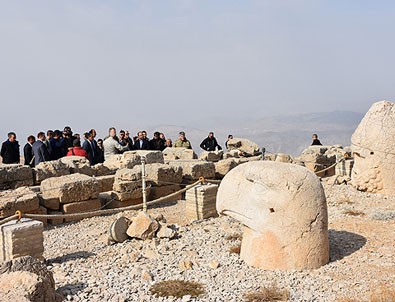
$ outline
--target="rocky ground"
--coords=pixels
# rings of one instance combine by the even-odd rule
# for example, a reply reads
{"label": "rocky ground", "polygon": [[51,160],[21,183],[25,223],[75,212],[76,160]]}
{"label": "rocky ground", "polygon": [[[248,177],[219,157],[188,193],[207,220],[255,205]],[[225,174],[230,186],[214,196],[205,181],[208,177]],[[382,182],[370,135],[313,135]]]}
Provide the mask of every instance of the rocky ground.
{"label": "rocky ground", "polygon": [[[184,201],[169,203],[160,208],[149,209],[150,214],[162,213],[169,222],[179,224],[180,237],[172,240],[167,239],[142,241],[138,240],[128,240],[120,244],[109,245],[107,241],[109,225],[119,216],[133,217],[137,212],[130,212],[104,217],[97,217],[46,229],[45,234],[45,256],[49,269],[53,271],[58,291],[64,294],[66,300],[81,301],[243,301],[243,294],[275,284],[278,288],[289,290],[291,301],[341,301],[344,297],[353,298],[357,301],[369,301],[369,294],[384,285],[388,288],[395,288],[395,196],[390,197],[359,192],[347,185],[332,185],[335,179],[328,178],[323,181],[328,200],[329,216],[331,262],[317,270],[309,271],[266,271],[249,267],[240,259],[238,254],[230,252],[232,248],[240,244],[239,236],[242,232],[242,227],[235,221],[227,217],[214,218],[201,222],[190,224],[183,218]],[[178,279],[196,281],[204,285],[205,293],[198,298],[186,296],[182,299],[155,297],[150,293],[150,288],[155,282]]]}

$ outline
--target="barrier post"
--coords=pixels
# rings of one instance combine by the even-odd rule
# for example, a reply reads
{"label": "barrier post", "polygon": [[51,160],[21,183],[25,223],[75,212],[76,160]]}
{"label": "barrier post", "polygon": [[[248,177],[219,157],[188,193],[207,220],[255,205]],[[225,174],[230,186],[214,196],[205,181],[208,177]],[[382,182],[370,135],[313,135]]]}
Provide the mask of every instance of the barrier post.
{"label": "barrier post", "polygon": [[142,173],[142,184],[143,202],[143,210],[146,214],[147,210],[147,204],[146,187],[146,178],[145,161],[145,157],[143,156],[141,157]]}

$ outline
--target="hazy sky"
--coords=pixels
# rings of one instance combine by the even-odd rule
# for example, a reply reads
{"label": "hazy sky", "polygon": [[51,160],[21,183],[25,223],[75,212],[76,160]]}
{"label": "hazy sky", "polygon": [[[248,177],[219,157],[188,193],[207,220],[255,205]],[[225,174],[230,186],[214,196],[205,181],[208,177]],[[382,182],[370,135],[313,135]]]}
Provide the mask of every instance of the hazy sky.
{"label": "hazy sky", "polygon": [[[10,129],[24,134],[69,125],[81,131],[92,127],[103,128],[113,125],[134,131],[145,124],[187,124],[191,121],[204,123],[213,116],[242,117],[261,117],[270,115],[341,110],[365,112],[372,102],[384,99],[395,100],[395,1],[334,0],[322,1],[273,0],[269,1],[212,1],[69,1],[37,1],[0,1],[0,97],[1,107],[0,130],[1,140]],[[22,143],[26,137],[18,137]]]}

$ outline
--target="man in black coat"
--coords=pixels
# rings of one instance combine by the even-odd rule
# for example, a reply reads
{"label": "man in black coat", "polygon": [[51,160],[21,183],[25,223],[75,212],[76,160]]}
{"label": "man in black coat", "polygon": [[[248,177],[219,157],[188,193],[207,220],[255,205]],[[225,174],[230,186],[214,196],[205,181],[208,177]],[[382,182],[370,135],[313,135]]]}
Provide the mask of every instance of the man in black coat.
{"label": "man in black coat", "polygon": [[92,129],[88,134],[88,136],[86,140],[84,142],[82,148],[87,152],[90,165],[94,165],[96,164],[97,154],[97,143],[94,139],[95,132],[92,132]]}
{"label": "man in black coat", "polygon": [[150,149],[152,150],[163,151],[165,148],[165,142],[161,137],[160,139],[160,134],[159,132],[155,132],[152,140],[150,140]]}
{"label": "man in black coat", "polygon": [[210,132],[207,138],[204,139],[200,145],[200,146],[203,150],[208,151],[222,150],[221,146],[218,144],[213,132]]}
{"label": "man in black coat", "polygon": [[135,143],[134,146],[134,150],[150,150],[149,140],[145,139],[142,131],[141,131],[139,132],[138,133],[138,138]]}
{"label": "man in black coat", "polygon": [[48,151],[48,149],[44,143],[45,139],[45,133],[43,132],[39,132],[37,136],[37,140],[33,145],[32,147],[34,156],[34,162],[36,167],[40,162],[50,161],[50,155]]}
{"label": "man in black coat", "polygon": [[10,132],[9,134],[8,132],[8,139],[4,142],[3,143],[1,149],[0,154],[2,158],[2,162],[5,164],[19,164],[20,162],[20,156],[19,143],[16,139],[16,135],[14,132]]}
{"label": "man in black coat", "polygon": [[33,145],[35,141],[35,137],[32,135],[31,135],[27,138],[27,142],[25,146],[24,147],[24,165],[28,165],[32,167],[34,167],[33,154],[32,145]]}

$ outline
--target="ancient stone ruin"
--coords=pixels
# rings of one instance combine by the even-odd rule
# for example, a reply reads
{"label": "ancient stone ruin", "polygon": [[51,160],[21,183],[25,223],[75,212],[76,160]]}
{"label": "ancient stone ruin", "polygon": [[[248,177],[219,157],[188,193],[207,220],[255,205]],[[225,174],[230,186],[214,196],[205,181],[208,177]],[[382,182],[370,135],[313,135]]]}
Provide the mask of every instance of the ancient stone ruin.
{"label": "ancient stone ruin", "polygon": [[395,176],[394,172],[395,166],[395,143],[394,139],[395,133],[395,104],[387,101],[382,101],[373,104],[357,128],[352,136],[352,149],[354,156],[354,165],[352,175],[352,183],[358,190],[370,192],[381,192],[387,194],[391,194],[395,193]]}
{"label": "ancient stone ruin", "polygon": [[312,269],[317,268],[327,263],[329,259],[328,224],[326,199],[319,178],[306,168],[297,165],[264,161],[247,163],[232,169],[223,179],[217,194],[217,210],[220,214],[230,216],[238,220],[246,226],[243,236],[241,248],[241,257],[247,264],[265,269]]}

